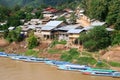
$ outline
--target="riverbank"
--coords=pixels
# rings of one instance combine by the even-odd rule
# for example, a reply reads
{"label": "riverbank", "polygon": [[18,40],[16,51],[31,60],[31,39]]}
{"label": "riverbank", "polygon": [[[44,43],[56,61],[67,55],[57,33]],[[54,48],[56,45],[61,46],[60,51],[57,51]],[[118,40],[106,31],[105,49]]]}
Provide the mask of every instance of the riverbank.
{"label": "riverbank", "polygon": [[19,61],[15,61],[7,58],[4,58],[0,57],[0,73],[1,71],[0,76],[1,76],[0,79],[3,80],[17,80],[15,79],[20,80],[105,80],[103,79],[112,80],[119,80],[119,78],[104,77],[100,76],[94,76],[82,75],[80,72],[68,71],[57,70],[56,67],[55,67],[48,65],[47,65],[43,63],[32,63]]}
{"label": "riverbank", "polygon": [[93,53],[85,51],[77,51],[77,50],[73,48],[74,49],[67,48],[63,45],[57,45],[53,47],[48,46],[51,44],[46,42],[45,41],[41,43],[38,47],[35,48],[30,50],[31,49],[27,49],[26,44],[26,42],[24,41],[21,42],[17,43],[14,42],[10,44],[5,47],[1,47],[1,51],[2,50],[7,53],[13,53],[25,55],[30,56],[34,56],[39,57],[46,58],[54,60],[59,60],[68,61],[73,63],[82,64],[88,65],[97,68],[95,67],[100,68],[104,68],[118,70],[120,71],[120,63],[118,62],[119,63],[109,61],[109,63],[106,59],[106,57],[102,58],[102,57],[107,54],[101,55],[100,56],[99,52]]}

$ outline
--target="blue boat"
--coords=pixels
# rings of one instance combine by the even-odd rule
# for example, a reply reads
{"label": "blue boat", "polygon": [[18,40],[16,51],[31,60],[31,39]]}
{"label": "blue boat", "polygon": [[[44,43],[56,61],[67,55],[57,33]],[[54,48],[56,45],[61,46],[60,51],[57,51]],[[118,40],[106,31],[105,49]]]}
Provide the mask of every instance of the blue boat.
{"label": "blue boat", "polygon": [[53,65],[58,66],[67,64],[71,64],[73,63],[62,61],[53,61],[53,63],[52,61]]}
{"label": "blue boat", "polygon": [[69,62],[62,61],[52,60],[48,60],[50,61],[45,61],[45,63],[51,65],[58,66],[66,64],[72,64]]}
{"label": "blue boat", "polygon": [[113,72],[103,72],[99,71],[98,71],[91,72],[91,75],[98,76],[113,76]]}
{"label": "blue boat", "polygon": [[0,52],[0,56],[3,57],[7,57],[8,55],[4,52]]}
{"label": "blue boat", "polygon": [[8,54],[6,55],[10,58],[14,56],[21,56],[18,54]]}
{"label": "blue boat", "polygon": [[119,77],[120,79],[120,72],[114,72],[112,76],[113,77]]}
{"label": "blue boat", "polygon": [[[90,75],[92,74],[92,75],[95,75],[96,74],[98,75],[98,74],[106,74],[107,75],[107,74],[110,75],[111,73],[116,72],[115,70],[110,70],[110,69],[97,69],[97,68],[90,68],[86,70],[81,70],[81,71],[83,74]],[[96,72],[98,72],[96,73]],[[99,73],[97,74],[97,73]]]}
{"label": "blue boat", "polygon": [[89,73],[94,72],[117,72],[115,70],[107,69],[99,69],[95,68],[91,68],[86,70],[81,70],[81,72],[91,72]]}
{"label": "blue boat", "polygon": [[20,60],[24,61],[28,59],[30,57],[24,56],[12,56],[11,59],[16,60]]}
{"label": "blue boat", "polygon": [[46,64],[50,65],[54,65],[53,62],[54,61],[56,60],[48,60],[43,62],[47,63]]}
{"label": "blue boat", "polygon": [[44,58],[40,58],[30,57],[25,60],[23,61],[30,62],[44,62]]}
{"label": "blue boat", "polygon": [[62,65],[58,66],[58,69],[67,70],[77,71],[86,70],[90,68],[89,66],[83,65],[71,64],[64,64],[66,65]]}

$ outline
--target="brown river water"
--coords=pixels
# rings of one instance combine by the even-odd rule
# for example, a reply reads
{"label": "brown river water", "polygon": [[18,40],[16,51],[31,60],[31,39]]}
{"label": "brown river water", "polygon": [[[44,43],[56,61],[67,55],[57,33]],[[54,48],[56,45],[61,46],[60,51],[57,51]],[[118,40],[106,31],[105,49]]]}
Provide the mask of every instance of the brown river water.
{"label": "brown river water", "polygon": [[120,80],[120,78],[105,77],[95,76],[83,75],[79,72],[69,71],[57,70],[57,68],[53,66],[47,65],[43,63],[33,63],[27,62],[17,61],[6,58],[4,58],[0,57],[0,80]]}

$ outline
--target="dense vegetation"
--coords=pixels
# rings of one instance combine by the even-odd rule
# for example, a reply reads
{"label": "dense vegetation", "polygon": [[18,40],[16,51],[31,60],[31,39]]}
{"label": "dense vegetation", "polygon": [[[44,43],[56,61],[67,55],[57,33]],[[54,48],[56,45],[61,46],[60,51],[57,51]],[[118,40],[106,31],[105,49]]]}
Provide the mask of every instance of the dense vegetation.
{"label": "dense vegetation", "polygon": [[102,26],[96,26],[96,27],[90,30],[87,34],[85,33],[81,34],[79,38],[79,39],[84,46],[84,48],[88,49],[89,51],[93,51],[106,48],[107,47],[111,44],[111,38],[109,33],[105,28],[104,26],[100,27]]}
{"label": "dense vegetation", "polygon": [[95,19],[103,21],[106,21],[109,27],[111,25],[115,26],[115,29],[120,30],[120,1],[118,0],[82,0],[81,5],[81,7],[85,9],[85,14],[87,14],[91,19]]}
{"label": "dense vegetation", "polygon": [[69,3],[75,0],[0,0],[0,4],[6,6],[12,7],[16,5],[25,6],[32,6],[37,7],[41,4],[51,5],[55,6],[56,5],[60,5],[64,3]]}

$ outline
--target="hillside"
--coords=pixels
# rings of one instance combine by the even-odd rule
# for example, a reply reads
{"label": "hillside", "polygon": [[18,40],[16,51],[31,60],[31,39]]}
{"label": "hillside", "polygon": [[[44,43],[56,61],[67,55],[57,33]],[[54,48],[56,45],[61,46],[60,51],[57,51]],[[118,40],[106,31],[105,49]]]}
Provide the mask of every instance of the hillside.
{"label": "hillside", "polygon": [[41,4],[54,5],[52,6],[57,5],[59,5],[65,3],[69,3],[73,1],[76,1],[74,0],[0,0],[0,4],[6,6],[12,7],[16,5],[25,6],[29,6],[27,5],[32,6],[39,6]]}

